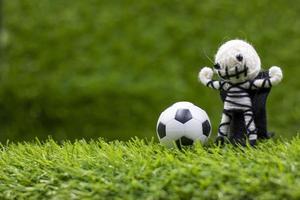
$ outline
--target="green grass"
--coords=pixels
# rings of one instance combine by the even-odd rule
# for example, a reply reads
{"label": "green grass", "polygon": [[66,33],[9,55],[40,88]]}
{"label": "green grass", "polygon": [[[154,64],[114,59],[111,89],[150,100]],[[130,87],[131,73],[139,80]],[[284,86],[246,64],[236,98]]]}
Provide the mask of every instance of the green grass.
{"label": "green grass", "polygon": [[166,149],[155,142],[136,139],[126,142],[115,141],[111,142],[106,142],[101,139],[88,142],[84,140],[79,140],[73,143],[65,142],[58,144],[51,139],[43,143],[37,142],[10,144],[1,146],[0,157],[0,198],[15,199],[88,199],[92,198],[101,199],[222,199],[300,199],[300,138],[297,137],[287,142],[281,141],[270,141],[259,144],[257,148],[235,148],[230,145],[222,149],[214,146],[206,147],[197,144],[195,148],[183,151]]}

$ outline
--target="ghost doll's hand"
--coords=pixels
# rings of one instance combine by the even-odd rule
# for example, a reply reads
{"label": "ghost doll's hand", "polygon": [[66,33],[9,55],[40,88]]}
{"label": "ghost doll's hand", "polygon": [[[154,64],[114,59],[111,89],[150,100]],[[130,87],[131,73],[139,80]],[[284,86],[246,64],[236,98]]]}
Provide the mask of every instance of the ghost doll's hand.
{"label": "ghost doll's hand", "polygon": [[214,73],[212,69],[208,67],[204,67],[204,69],[203,67],[199,73],[198,77],[199,81],[205,85],[207,84],[207,82],[211,81],[213,76],[213,72]]}
{"label": "ghost doll's hand", "polygon": [[270,80],[272,84],[272,85],[276,85],[280,82],[281,82],[283,76],[281,68],[277,67],[278,66],[274,66],[270,68],[269,71]]}

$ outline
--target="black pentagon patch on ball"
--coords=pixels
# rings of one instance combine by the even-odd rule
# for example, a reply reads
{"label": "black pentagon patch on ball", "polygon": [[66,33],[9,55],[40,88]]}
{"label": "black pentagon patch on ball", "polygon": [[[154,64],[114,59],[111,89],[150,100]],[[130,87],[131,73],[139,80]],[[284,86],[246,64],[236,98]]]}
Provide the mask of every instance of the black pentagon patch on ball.
{"label": "black pentagon patch on ball", "polygon": [[175,116],[175,119],[183,124],[187,122],[192,119],[192,115],[190,111],[187,109],[178,109]]}
{"label": "black pentagon patch on ball", "polygon": [[194,145],[193,144],[194,141],[184,136],[182,137],[181,137],[180,141],[181,139],[181,145],[186,146]]}
{"label": "black pentagon patch on ball", "polygon": [[166,136],[166,125],[162,124],[164,123],[159,122],[159,124],[157,128],[157,131],[160,138],[162,138]]}
{"label": "black pentagon patch on ball", "polygon": [[206,120],[206,121],[202,123],[202,126],[203,134],[208,137],[211,130],[211,126],[208,120]]}

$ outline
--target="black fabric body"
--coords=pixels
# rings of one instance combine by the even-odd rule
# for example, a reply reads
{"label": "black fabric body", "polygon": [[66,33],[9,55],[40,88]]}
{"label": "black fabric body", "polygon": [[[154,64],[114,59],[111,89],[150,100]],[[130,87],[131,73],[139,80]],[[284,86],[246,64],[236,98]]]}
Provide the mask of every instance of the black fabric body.
{"label": "black fabric body", "polygon": [[[274,134],[268,133],[267,128],[266,105],[267,98],[271,89],[272,88],[261,88],[263,89],[258,89],[249,91],[249,94],[251,98],[254,116],[254,120],[256,127],[258,130],[257,135],[258,133],[258,139],[267,139],[271,138]],[[237,110],[233,111],[230,111],[232,118],[230,126],[230,130],[229,139],[232,143],[238,143],[244,145],[245,143],[246,135],[246,131],[243,113],[244,112]],[[262,70],[256,78],[256,79],[265,78],[269,78],[268,71],[263,71]],[[223,103],[226,97],[226,91],[222,90],[221,89],[220,94],[221,98]]]}

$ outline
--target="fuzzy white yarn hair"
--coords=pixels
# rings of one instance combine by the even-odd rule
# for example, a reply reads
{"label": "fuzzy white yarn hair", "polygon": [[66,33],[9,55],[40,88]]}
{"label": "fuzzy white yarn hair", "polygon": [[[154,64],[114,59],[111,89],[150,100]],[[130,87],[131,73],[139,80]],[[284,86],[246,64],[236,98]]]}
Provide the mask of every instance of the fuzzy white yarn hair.
{"label": "fuzzy white yarn hair", "polygon": [[[215,56],[215,63],[220,65],[220,69],[214,69],[220,75],[225,75],[227,69],[229,74],[235,74],[237,69],[241,72],[246,65],[248,69],[247,76],[242,76],[236,77],[234,76],[230,77],[230,81],[234,83],[242,82],[248,80],[252,80],[257,76],[261,69],[261,64],[260,59],[258,55],[253,46],[243,40],[235,39],[236,40],[231,40],[221,45],[218,50]],[[240,62],[237,58],[239,55],[242,60]]]}

